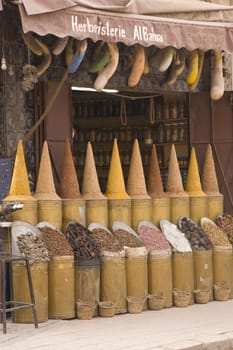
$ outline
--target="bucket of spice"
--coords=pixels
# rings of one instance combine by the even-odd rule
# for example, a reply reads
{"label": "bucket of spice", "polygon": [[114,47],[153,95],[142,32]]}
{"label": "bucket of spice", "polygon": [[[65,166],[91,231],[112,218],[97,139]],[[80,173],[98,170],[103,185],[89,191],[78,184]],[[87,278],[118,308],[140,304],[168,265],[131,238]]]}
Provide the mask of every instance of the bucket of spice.
{"label": "bucket of spice", "polygon": [[143,310],[144,304],[146,300],[146,297],[136,297],[128,296],[127,298],[127,302],[128,312],[134,314],[141,313]]}
{"label": "bucket of spice", "polygon": [[176,287],[173,291],[174,297],[174,303],[176,307],[187,307],[189,305],[191,296],[191,292],[186,290],[187,291],[176,289]]}
{"label": "bucket of spice", "polygon": [[214,299],[217,301],[225,301],[229,299],[231,291],[231,288],[224,282],[218,282],[214,284]]}
{"label": "bucket of spice", "polygon": [[96,308],[97,305],[95,300],[93,299],[94,300],[86,301],[79,300],[76,302],[77,318],[81,320],[89,320],[93,318]]}
{"label": "bucket of spice", "polygon": [[208,289],[198,289],[193,291],[195,296],[195,299],[196,303],[200,304],[204,304],[208,303],[210,296],[210,290]]}
{"label": "bucket of spice", "polygon": [[102,317],[113,317],[115,315],[115,311],[116,305],[114,302],[108,301],[102,301],[98,303],[99,309],[99,315]]}
{"label": "bucket of spice", "polygon": [[149,295],[148,298],[149,309],[152,310],[161,310],[164,306],[165,301],[166,297],[163,292],[159,294]]}

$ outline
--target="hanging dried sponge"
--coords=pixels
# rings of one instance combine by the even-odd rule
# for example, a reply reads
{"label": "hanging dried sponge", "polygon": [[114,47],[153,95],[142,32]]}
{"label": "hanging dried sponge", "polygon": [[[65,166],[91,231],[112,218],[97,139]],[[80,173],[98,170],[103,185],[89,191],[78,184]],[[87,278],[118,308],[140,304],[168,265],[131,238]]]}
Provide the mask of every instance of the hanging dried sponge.
{"label": "hanging dried sponge", "polygon": [[172,144],[171,149],[169,162],[168,169],[167,189],[167,192],[169,196],[187,196],[187,195],[184,191],[181,174],[180,171],[175,148],[174,144]]}
{"label": "hanging dried sponge", "polygon": [[106,192],[105,194],[108,199],[129,199],[129,197],[127,193],[126,192],[123,174],[121,164],[118,147],[117,141],[115,138],[114,141],[111,159],[107,183]]}
{"label": "hanging dried sponge", "polygon": [[148,189],[149,195],[153,198],[157,198],[166,197],[163,187],[161,176],[158,159],[157,154],[156,147],[153,143],[150,160],[149,169],[148,185]]}
{"label": "hanging dried sponge", "polygon": [[216,172],[214,162],[213,156],[212,149],[210,144],[208,144],[205,156],[202,175],[202,183],[203,191],[209,195],[210,194],[215,195],[215,194],[219,195],[219,188],[217,180]]}
{"label": "hanging dried sponge", "polygon": [[135,139],[132,152],[130,163],[128,178],[127,185],[127,192],[130,196],[132,198],[147,199],[151,198],[148,194],[147,192],[144,174],[141,156],[139,146],[138,140],[136,139]]}
{"label": "hanging dried sponge", "polygon": [[64,155],[62,164],[60,180],[60,191],[59,193],[62,199],[77,199],[81,198],[80,190],[76,171],[75,167],[71,150],[71,146],[68,138],[66,138]]}
{"label": "hanging dried sponge", "polygon": [[84,199],[89,200],[106,199],[106,198],[102,193],[100,189],[97,173],[95,163],[92,147],[90,142],[88,142],[87,147],[85,162],[84,169],[82,187],[82,195]]}
{"label": "hanging dried sponge", "polygon": [[198,165],[196,155],[195,149],[196,148],[192,147],[191,153],[187,179],[186,190],[191,196],[206,196],[204,192],[202,190],[200,178]]}

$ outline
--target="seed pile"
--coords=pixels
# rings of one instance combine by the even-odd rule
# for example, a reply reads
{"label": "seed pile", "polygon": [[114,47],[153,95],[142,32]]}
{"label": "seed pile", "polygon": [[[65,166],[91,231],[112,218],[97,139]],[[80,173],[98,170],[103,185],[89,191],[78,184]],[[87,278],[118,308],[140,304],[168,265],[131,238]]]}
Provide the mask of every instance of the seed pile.
{"label": "seed pile", "polygon": [[41,238],[35,235],[31,232],[27,232],[27,233],[19,235],[17,237],[16,243],[18,247],[21,254],[29,259],[30,264],[34,263],[43,262],[47,262],[51,259],[49,257],[49,253],[44,243]]}
{"label": "seed pile", "polygon": [[179,221],[179,229],[184,233],[186,237],[189,241],[191,245],[192,249],[203,249],[205,250],[212,249],[212,243],[204,230],[190,219],[186,217],[182,217]]}
{"label": "seed pile", "polygon": [[170,246],[163,233],[158,229],[145,225],[141,225],[139,229],[138,230],[139,236],[142,240],[146,246],[149,251],[152,250],[165,250],[170,249]]}
{"label": "seed pile", "polygon": [[86,228],[77,222],[70,222],[67,227],[66,230],[66,235],[67,239],[73,250],[75,258],[78,259],[95,259],[100,257],[99,250],[96,243],[91,234],[91,231]]}
{"label": "seed pile", "polygon": [[127,231],[123,229],[118,229],[114,231],[114,234],[115,236],[118,240],[119,241],[122,248],[125,246],[130,247],[140,247],[145,246],[145,245],[140,238]]}
{"label": "seed pile", "polygon": [[201,220],[201,226],[208,236],[214,246],[225,246],[232,247],[229,240],[227,236],[215,223],[210,221],[211,220]]}
{"label": "seed pile", "polygon": [[217,220],[217,222],[219,226],[228,237],[229,240],[232,245],[233,243],[233,216],[229,214],[223,214],[223,215],[218,217]]}
{"label": "seed pile", "polygon": [[63,256],[73,256],[73,250],[67,240],[65,236],[57,230],[51,228],[47,226],[43,226],[45,227],[40,227],[39,229],[41,233],[41,237],[44,242],[47,249],[49,253],[50,257]]}
{"label": "seed pile", "polygon": [[100,251],[104,251],[119,252],[121,249],[121,245],[118,239],[111,233],[110,233],[102,228],[97,228],[92,230],[91,229],[92,235],[92,236],[96,242],[97,246]]}

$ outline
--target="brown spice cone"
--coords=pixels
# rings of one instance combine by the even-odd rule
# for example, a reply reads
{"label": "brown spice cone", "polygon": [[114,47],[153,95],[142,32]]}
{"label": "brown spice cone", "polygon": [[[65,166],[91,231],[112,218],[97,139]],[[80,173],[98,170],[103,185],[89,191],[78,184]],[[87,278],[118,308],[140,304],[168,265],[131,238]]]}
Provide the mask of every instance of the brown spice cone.
{"label": "brown spice cone", "polygon": [[170,155],[170,157],[168,166],[168,170],[167,189],[167,194],[173,196],[187,196],[187,195],[184,191],[181,174],[180,171],[178,162],[175,147],[173,143],[172,145]]}
{"label": "brown spice cone", "polygon": [[187,191],[189,195],[196,196],[205,196],[205,194],[202,190],[202,188],[200,178],[198,165],[196,155],[195,149],[196,148],[192,147],[189,165],[188,172],[186,187],[186,191]]}
{"label": "brown spice cone", "polygon": [[153,145],[151,153],[149,169],[148,184],[148,192],[151,197],[154,198],[166,197],[163,187],[161,176],[158,159],[157,154],[156,147],[153,143]]}
{"label": "brown spice cone", "polygon": [[38,199],[60,199],[60,198],[56,193],[56,191],[53,176],[51,162],[48,148],[48,144],[47,141],[44,141],[41,157],[38,175],[36,187],[35,196]]}
{"label": "brown spice cone", "polygon": [[117,139],[114,139],[114,141],[111,159],[106,189],[106,193],[105,194],[107,198],[112,199],[129,199],[129,197],[127,193],[126,192],[124,180],[118,148]]}
{"label": "brown spice cone", "polygon": [[60,184],[60,189],[59,193],[62,199],[80,199],[81,197],[79,185],[75,167],[71,150],[71,146],[68,137],[65,142],[65,149],[64,154],[61,171]]}
{"label": "brown spice cone", "polygon": [[14,165],[13,173],[9,193],[9,197],[8,195],[7,199],[13,198],[15,196],[23,196],[26,200],[27,195],[31,197],[30,185],[29,184],[28,176],[25,159],[22,140],[21,139],[18,143],[15,160]]}
{"label": "brown spice cone", "polygon": [[139,146],[138,140],[136,139],[135,139],[132,152],[130,163],[128,178],[127,185],[127,193],[133,198],[145,199],[150,198],[150,197],[147,192],[144,174],[141,156]]}
{"label": "brown spice cone", "polygon": [[210,144],[208,144],[205,156],[202,175],[202,183],[203,191],[208,194],[219,194],[219,188],[217,178],[214,161],[213,157],[212,148]]}
{"label": "brown spice cone", "polygon": [[100,189],[97,173],[95,163],[92,147],[90,142],[88,142],[87,147],[85,162],[83,177],[82,188],[82,194],[83,198],[88,200],[95,199],[106,199],[106,198],[102,193]]}

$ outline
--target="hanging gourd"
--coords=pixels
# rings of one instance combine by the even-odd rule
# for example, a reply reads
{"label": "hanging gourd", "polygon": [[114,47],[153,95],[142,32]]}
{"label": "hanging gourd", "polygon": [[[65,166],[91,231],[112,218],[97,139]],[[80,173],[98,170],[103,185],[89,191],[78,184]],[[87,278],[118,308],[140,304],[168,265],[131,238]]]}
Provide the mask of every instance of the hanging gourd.
{"label": "hanging gourd", "polygon": [[189,54],[189,64],[187,76],[186,81],[188,85],[189,85],[193,84],[196,80],[198,75],[198,64],[199,58],[198,53],[198,49],[193,49]]}
{"label": "hanging gourd", "polygon": [[168,86],[172,86],[176,81],[179,75],[184,71],[185,65],[185,49],[182,49],[178,51],[177,50],[174,56],[172,64],[170,68],[170,69],[166,83]]}
{"label": "hanging gourd", "polygon": [[218,100],[223,96],[224,92],[224,82],[223,71],[222,56],[222,52],[220,51],[214,51],[213,62],[213,68],[211,78],[211,83],[210,96],[212,100]]}
{"label": "hanging gourd", "polygon": [[133,64],[131,70],[130,75],[128,79],[128,85],[129,87],[133,87],[137,85],[140,80],[144,70],[145,64],[145,50],[143,46],[139,44],[136,44],[135,47],[134,57]]}
{"label": "hanging gourd", "polygon": [[198,73],[196,79],[193,83],[189,85],[189,90],[192,91],[196,88],[198,84],[203,70],[204,60],[205,52],[199,49],[198,50],[198,57],[199,55],[198,62]]}

